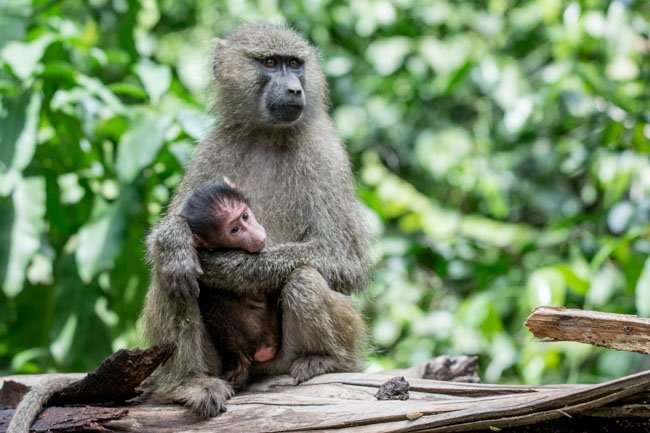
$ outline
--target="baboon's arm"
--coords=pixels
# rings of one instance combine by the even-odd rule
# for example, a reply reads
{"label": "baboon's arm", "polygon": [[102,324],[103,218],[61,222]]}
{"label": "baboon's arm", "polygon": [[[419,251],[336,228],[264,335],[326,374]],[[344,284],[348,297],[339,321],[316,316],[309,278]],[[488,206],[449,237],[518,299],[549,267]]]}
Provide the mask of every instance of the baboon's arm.
{"label": "baboon's arm", "polygon": [[363,289],[367,280],[367,270],[362,257],[356,257],[350,252],[336,251],[320,242],[314,240],[301,243],[290,243],[273,246],[255,255],[239,251],[231,251],[215,253],[206,253],[201,255],[204,272],[202,281],[212,287],[226,287],[244,294],[250,293],[271,292],[280,289],[286,282],[290,274],[299,267],[306,266],[314,268],[320,272],[334,290],[345,293]]}
{"label": "baboon's arm", "polygon": [[198,297],[199,293],[198,278],[202,275],[202,271],[191,230],[183,218],[172,214],[163,219],[151,232],[147,238],[148,258],[152,262],[153,272],[160,288],[173,296],[179,296],[183,297],[190,296]]}

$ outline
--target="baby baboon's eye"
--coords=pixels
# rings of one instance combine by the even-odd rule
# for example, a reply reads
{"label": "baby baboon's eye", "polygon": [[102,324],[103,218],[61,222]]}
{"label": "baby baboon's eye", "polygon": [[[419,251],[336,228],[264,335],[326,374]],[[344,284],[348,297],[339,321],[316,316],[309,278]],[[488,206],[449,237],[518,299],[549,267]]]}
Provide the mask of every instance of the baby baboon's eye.
{"label": "baby baboon's eye", "polygon": [[242,215],[242,219],[245,221],[248,221],[249,217],[249,216],[248,212],[244,212]]}
{"label": "baby baboon's eye", "polygon": [[241,227],[235,226],[231,228],[230,233],[233,235],[237,234],[239,232],[240,228]]}

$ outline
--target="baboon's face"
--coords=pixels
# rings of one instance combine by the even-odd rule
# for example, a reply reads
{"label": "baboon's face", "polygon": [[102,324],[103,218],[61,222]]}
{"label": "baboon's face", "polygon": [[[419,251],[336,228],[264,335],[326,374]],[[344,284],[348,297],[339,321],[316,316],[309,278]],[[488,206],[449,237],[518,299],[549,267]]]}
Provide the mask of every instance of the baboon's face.
{"label": "baboon's face", "polygon": [[303,88],[305,77],[305,65],[303,60],[293,56],[273,55],[260,59],[254,59],[258,65],[262,90],[260,96],[260,108],[264,119],[273,124],[285,124],[289,125],[300,119],[306,102]]}
{"label": "baboon's face", "polygon": [[294,128],[308,123],[315,113],[324,113],[327,109],[327,87],[323,72],[319,64],[318,53],[303,37],[290,29],[261,24],[242,27],[226,39],[218,40],[215,49],[214,68],[217,97],[215,107],[224,124],[241,126],[245,128],[262,126]]}

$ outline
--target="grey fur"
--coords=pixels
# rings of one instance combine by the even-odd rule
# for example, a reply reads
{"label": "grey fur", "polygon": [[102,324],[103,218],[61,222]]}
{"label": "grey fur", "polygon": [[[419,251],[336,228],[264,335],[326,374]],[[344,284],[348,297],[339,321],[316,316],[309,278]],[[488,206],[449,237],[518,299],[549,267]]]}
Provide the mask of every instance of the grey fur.
{"label": "grey fur", "polygon": [[[291,374],[297,383],[326,372],[357,370],[361,368],[361,352],[366,336],[365,324],[347,294],[365,289],[368,277],[367,262],[368,232],[355,194],[349,161],[328,114],[328,91],[316,50],[294,31],[264,24],[246,25],[216,44],[214,68],[218,97],[214,108],[221,122],[208,138],[199,144],[164,219],[153,229],[148,239],[148,250],[153,272],[143,314],[146,338],[153,344],[173,340],[178,346],[173,358],[158,370],[147,383],[149,388],[161,395],[183,403],[202,416],[214,416],[225,409],[225,402],[232,394],[231,386],[219,378],[221,368],[217,350],[212,346],[201,319],[196,299],[199,278],[213,290],[231,290],[244,295],[280,291],[283,327],[282,347],[274,360],[256,365],[257,374]],[[232,179],[255,206],[255,215],[267,231],[267,249],[256,254],[236,251],[197,254],[187,225],[174,216],[185,198],[197,187],[220,180],[225,176]],[[295,56],[305,62],[303,86],[306,102],[301,118],[289,125],[271,124],[263,102],[264,95],[255,61],[270,55]]]}
{"label": "grey fur", "polygon": [[17,407],[14,413],[7,429],[7,433],[29,433],[31,425],[43,407],[55,392],[79,380],[77,377],[60,377],[58,378],[47,378],[32,387],[29,392],[25,395]]}

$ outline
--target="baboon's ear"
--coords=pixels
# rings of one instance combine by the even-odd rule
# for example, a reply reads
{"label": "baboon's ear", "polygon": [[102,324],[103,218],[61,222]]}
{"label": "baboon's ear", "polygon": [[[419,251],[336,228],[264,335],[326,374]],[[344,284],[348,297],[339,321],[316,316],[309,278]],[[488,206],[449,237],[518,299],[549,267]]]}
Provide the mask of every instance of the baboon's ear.
{"label": "baboon's ear", "polygon": [[229,44],[227,40],[219,38],[215,38],[213,41],[214,50],[213,48],[213,73],[216,75],[220,63],[223,59],[223,54],[225,50]]}

